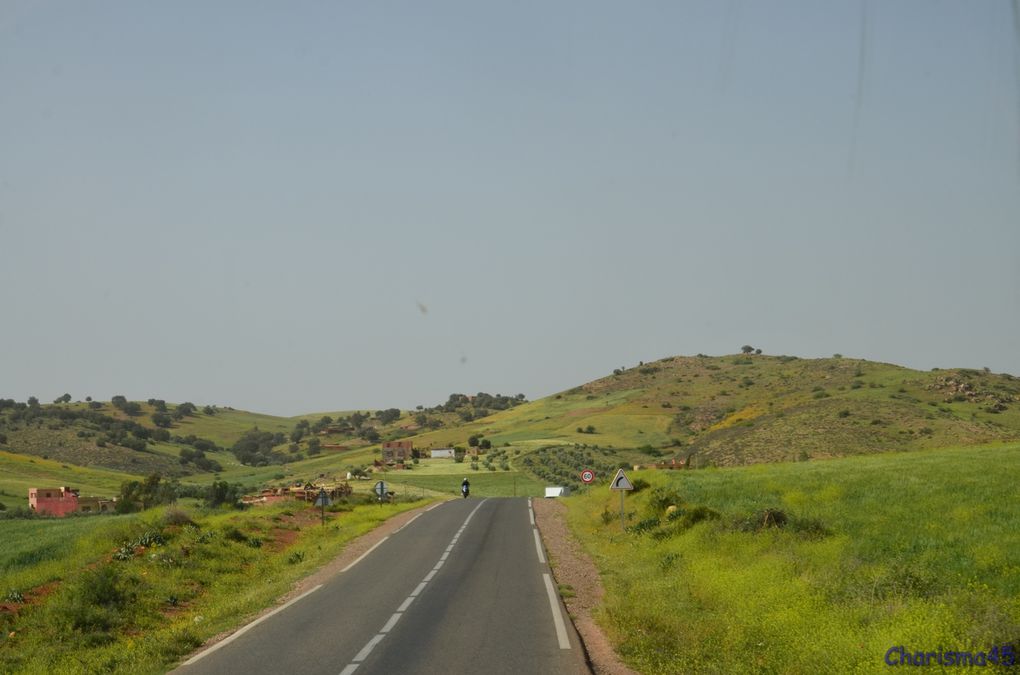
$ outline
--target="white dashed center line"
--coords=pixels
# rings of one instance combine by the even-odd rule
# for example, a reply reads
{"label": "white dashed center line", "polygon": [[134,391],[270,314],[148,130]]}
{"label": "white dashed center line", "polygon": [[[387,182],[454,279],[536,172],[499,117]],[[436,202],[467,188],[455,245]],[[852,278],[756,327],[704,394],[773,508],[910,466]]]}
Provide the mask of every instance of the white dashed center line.
{"label": "white dashed center line", "polygon": [[[340,675],[352,675],[358,667],[396,624],[415,598],[422,593],[444,563],[461,535],[477,511],[487,501],[483,499],[469,514],[440,559],[434,567],[403,602],[378,633],[365,645],[345,668],[341,671]],[[373,547],[351,565],[351,567],[371,552],[376,547]]]}

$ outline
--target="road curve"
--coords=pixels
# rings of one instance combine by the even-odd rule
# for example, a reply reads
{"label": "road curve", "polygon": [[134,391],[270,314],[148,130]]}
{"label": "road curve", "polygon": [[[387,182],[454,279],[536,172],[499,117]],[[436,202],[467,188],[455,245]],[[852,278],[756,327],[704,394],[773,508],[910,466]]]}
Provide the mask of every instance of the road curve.
{"label": "road curve", "polygon": [[382,541],[357,564],[260,621],[192,657],[173,672],[183,675],[287,672],[331,675],[501,673],[555,674],[590,673],[578,638],[559,601],[526,498],[452,500],[428,511]]}

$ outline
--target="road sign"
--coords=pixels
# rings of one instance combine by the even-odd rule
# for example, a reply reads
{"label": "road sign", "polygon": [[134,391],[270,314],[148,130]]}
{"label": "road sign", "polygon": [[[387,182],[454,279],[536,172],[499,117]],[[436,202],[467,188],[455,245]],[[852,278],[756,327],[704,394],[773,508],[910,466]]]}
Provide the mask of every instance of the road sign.
{"label": "road sign", "polygon": [[321,488],[319,492],[316,500],[314,505],[321,507],[329,506],[332,502],[325,489]]}
{"label": "road sign", "polygon": [[593,482],[595,478],[595,475],[593,471],[589,469],[586,469],[581,472],[580,476],[582,483],[589,484]]}
{"label": "road sign", "polygon": [[629,491],[634,489],[633,485],[625,474],[622,468],[618,470],[611,484],[610,489],[615,490],[620,490]]}
{"label": "road sign", "polygon": [[384,497],[387,493],[387,486],[385,482],[380,480],[376,483],[374,487],[374,491],[380,499]]}

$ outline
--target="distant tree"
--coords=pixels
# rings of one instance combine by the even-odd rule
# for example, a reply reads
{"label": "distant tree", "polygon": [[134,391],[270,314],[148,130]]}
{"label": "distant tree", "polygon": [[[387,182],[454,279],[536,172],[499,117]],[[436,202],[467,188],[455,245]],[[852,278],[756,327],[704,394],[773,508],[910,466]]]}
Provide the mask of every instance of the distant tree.
{"label": "distant tree", "polygon": [[760,355],[762,352],[762,351],[759,347],[757,350],[756,348],[754,352],[756,355]]}
{"label": "distant tree", "polygon": [[141,409],[140,405],[136,402],[127,402],[122,409],[124,413],[130,416],[137,416],[141,414]]}
{"label": "distant tree", "polygon": [[111,404],[116,408],[121,409],[127,403],[127,399],[122,395],[114,395],[111,399]]}
{"label": "distant tree", "polygon": [[585,429],[585,433],[592,434],[593,434],[597,431],[593,425],[588,425]]}
{"label": "distant tree", "polygon": [[333,419],[329,416],[324,416],[310,426],[310,431],[317,434],[325,430],[329,426],[333,423]]}
{"label": "distant tree", "polygon": [[357,411],[351,415],[349,419],[351,424],[356,430],[360,430],[364,423],[368,419],[368,415],[364,415]]}
{"label": "distant tree", "polygon": [[209,506],[216,507],[223,505],[238,506],[239,501],[241,494],[241,487],[236,484],[232,485],[224,481],[214,481],[207,491],[206,496],[206,501]]}
{"label": "distant tree", "polygon": [[157,427],[168,428],[172,426],[173,420],[169,414],[165,412],[156,412],[151,415],[151,420]]}
{"label": "distant tree", "polygon": [[372,443],[378,442],[380,439],[380,435],[376,429],[372,427],[369,427],[364,429],[361,433],[361,437],[368,441]]}
{"label": "distant tree", "polygon": [[293,443],[297,443],[301,441],[304,436],[305,432],[303,427],[297,427],[293,429],[289,437]]}
{"label": "distant tree", "polygon": [[490,439],[482,439],[479,443],[479,448],[485,450],[491,449],[492,445]]}
{"label": "distant tree", "polygon": [[39,407],[39,402],[38,398],[34,396],[30,396],[27,400],[28,407]]}
{"label": "distant tree", "polygon": [[401,414],[400,410],[396,408],[391,408],[384,410],[376,411],[375,416],[382,424],[389,424],[396,421],[400,418]]}
{"label": "distant tree", "polygon": [[90,402],[92,401],[92,397],[90,396],[86,396],[85,399],[86,402]]}
{"label": "distant tree", "polygon": [[468,447],[478,447],[479,443],[479,437],[476,435],[471,435],[468,439]]}
{"label": "distant tree", "polygon": [[72,397],[69,393],[66,393],[54,400],[54,404],[65,403],[65,404],[70,402]]}
{"label": "distant tree", "polygon": [[308,442],[307,447],[308,445],[307,454],[311,456],[317,455],[321,453],[321,441],[317,438],[311,438]]}
{"label": "distant tree", "polygon": [[741,347],[741,349],[742,353],[746,354],[750,354],[754,351],[754,347],[750,345],[745,345]]}
{"label": "distant tree", "polygon": [[161,428],[153,431],[152,434],[152,439],[161,442],[168,442],[170,439],[170,432],[165,429]]}
{"label": "distant tree", "polygon": [[177,405],[176,411],[180,413],[185,416],[193,416],[197,411],[197,407],[193,403],[189,402],[185,402]]}
{"label": "distant tree", "polygon": [[216,411],[215,408],[209,405],[205,405],[202,410],[205,415],[209,415],[210,416],[215,415]]}

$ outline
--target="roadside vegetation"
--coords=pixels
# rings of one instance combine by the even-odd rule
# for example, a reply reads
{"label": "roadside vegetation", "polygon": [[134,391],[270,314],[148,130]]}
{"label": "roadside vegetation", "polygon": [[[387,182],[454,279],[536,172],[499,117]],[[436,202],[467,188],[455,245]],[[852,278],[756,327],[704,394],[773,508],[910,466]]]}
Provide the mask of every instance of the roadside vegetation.
{"label": "roadside vegetation", "polygon": [[626,532],[621,532],[618,495],[604,487],[568,500],[570,526],[598,564],[607,592],[601,619],[624,659],[641,673],[709,672],[754,673],[876,672],[885,668],[882,658],[890,647],[904,645],[908,651],[979,650],[1020,642],[1020,502],[1016,498],[1015,468],[1020,465],[1020,444],[699,471],[645,471],[630,475],[640,490],[626,496]]}
{"label": "roadside vegetation", "polygon": [[165,670],[214,635],[250,617],[288,591],[294,582],[335,557],[348,542],[399,512],[427,503],[409,498],[378,506],[366,495],[356,495],[330,507],[325,526],[320,525],[320,510],[302,503],[287,503],[245,511],[160,508],[126,516],[0,521],[0,539],[5,542],[0,560],[4,587],[0,592],[0,673],[66,672],[157,673]]}

